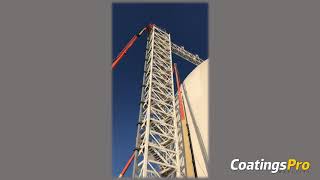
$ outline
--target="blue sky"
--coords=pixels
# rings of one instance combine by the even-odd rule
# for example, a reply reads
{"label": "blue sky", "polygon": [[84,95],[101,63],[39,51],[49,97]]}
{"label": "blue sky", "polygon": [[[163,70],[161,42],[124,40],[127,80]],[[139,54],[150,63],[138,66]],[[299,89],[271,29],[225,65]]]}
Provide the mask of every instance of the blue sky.
{"label": "blue sky", "polygon": [[[137,3],[133,4],[121,3],[114,3],[112,10],[112,30],[113,58],[115,58],[125,45],[131,38],[138,31],[149,23],[153,23],[164,29],[171,34],[171,39],[175,44],[184,46],[186,50],[199,55],[203,60],[208,58],[208,5],[203,3],[181,4],[166,3],[160,4],[147,4]],[[136,131],[136,125],[139,113],[139,106],[143,74],[143,70],[146,41],[146,33],[138,39],[121,61],[113,72],[113,102],[112,111],[113,115],[112,130],[112,170],[113,176],[118,176],[124,166],[131,155],[135,145]],[[195,66],[173,54],[173,60],[178,66],[182,81],[195,67]],[[132,164],[125,175],[130,177],[132,173]]]}

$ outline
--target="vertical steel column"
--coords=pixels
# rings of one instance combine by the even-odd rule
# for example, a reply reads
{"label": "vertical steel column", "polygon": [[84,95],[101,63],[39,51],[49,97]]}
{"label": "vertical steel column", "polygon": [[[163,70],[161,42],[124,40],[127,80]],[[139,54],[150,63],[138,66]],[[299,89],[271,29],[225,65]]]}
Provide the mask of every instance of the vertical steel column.
{"label": "vertical steel column", "polygon": [[136,145],[139,149],[136,153],[134,165],[133,176],[134,178],[141,177],[180,177],[180,162],[179,158],[180,150],[178,144],[178,135],[177,122],[175,108],[175,104],[172,61],[171,43],[170,34],[153,25],[149,30],[147,46],[146,50],[144,75],[141,99],[139,119],[137,132]]}
{"label": "vertical steel column", "polygon": [[[139,176],[135,173],[142,170],[138,169],[137,163],[138,159],[138,158],[143,151],[142,150],[140,147],[142,140],[140,136],[144,135],[142,134],[145,126],[142,126],[142,123],[144,119],[145,113],[144,99],[146,99],[145,95],[149,92],[147,86],[146,87],[146,82],[148,79],[148,74],[147,73],[150,68],[149,69],[150,61],[150,54],[152,46],[153,40],[153,36],[152,32],[150,32],[147,38],[146,52],[145,57],[144,71],[142,88],[141,95],[140,104],[140,108],[138,121],[137,126],[136,145],[136,149],[137,147],[139,151],[136,151],[135,154],[134,161],[132,177],[134,178]],[[141,134],[140,132],[141,130]]]}

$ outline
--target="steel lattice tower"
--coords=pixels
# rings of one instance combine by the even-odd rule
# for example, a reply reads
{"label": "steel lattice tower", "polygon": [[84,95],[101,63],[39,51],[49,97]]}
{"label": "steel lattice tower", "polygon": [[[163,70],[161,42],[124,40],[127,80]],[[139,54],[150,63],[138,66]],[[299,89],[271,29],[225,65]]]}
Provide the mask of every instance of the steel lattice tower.
{"label": "steel lattice tower", "polygon": [[[172,63],[172,53],[173,53],[198,66],[204,60],[195,55],[176,45],[171,42],[170,34],[151,23],[134,36],[116,58],[112,65],[113,70],[124,55],[142,33],[148,29],[148,34],[145,58],[144,73],[141,97],[139,117],[137,126],[136,147],[135,151],[131,159],[134,157],[133,178],[140,177],[179,177],[184,176],[185,170],[184,156],[182,152],[183,148],[181,137],[181,124],[177,120],[180,116],[176,112],[176,100],[174,92],[173,66]],[[119,176],[122,177],[130,164],[130,160]]]}
{"label": "steel lattice tower", "polygon": [[173,177],[180,176],[180,166],[179,157],[180,151],[178,145],[178,139],[177,122],[175,110],[174,81],[173,83],[171,42],[170,35],[166,32],[155,26],[152,26],[149,30],[145,59],[144,74],[140,108],[139,120],[137,132],[136,147],[140,149],[136,153],[134,164],[133,177]]}

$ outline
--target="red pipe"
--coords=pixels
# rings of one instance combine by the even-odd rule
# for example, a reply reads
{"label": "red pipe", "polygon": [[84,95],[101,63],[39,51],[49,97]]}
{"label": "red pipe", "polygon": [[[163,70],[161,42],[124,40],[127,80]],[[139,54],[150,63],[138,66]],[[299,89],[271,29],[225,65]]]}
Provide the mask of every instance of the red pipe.
{"label": "red pipe", "polygon": [[124,48],[119,54],[113,62],[112,65],[112,69],[114,69],[120,61],[125,54],[126,54],[129,49],[134,43],[142,34],[147,28],[149,31],[150,26],[151,28],[152,26],[150,23],[149,25],[140,30],[137,34],[133,36],[129,42],[128,42]]}
{"label": "red pipe", "polygon": [[180,81],[179,74],[176,63],[174,63],[174,70],[176,78],[177,89],[178,93],[179,107],[180,115],[180,119],[183,120],[185,119],[185,113],[183,103],[182,95],[180,89]]}
{"label": "red pipe", "polygon": [[137,39],[139,37],[136,35],[134,35],[132,39],[129,41],[125,47],[119,54],[112,64],[112,69],[114,69],[118,63],[119,63],[122,58],[126,53],[128,50],[133,44]]}
{"label": "red pipe", "polygon": [[119,178],[123,177],[123,176],[126,172],[131,163],[135,156],[135,151],[134,151],[130,158],[121,172],[119,176]]}

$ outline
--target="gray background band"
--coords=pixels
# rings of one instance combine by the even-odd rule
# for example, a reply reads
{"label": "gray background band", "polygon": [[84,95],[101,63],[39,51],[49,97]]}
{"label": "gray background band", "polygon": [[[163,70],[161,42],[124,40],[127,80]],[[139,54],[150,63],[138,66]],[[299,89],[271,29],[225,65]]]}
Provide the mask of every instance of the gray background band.
{"label": "gray background band", "polygon": [[[42,1],[33,0],[29,1],[0,1],[1,40],[0,48],[0,179],[9,180],[29,179],[36,180],[94,180],[110,179],[111,173],[111,67],[111,3],[100,0],[90,1]],[[211,130],[210,161],[210,179],[246,179],[319,179],[319,89],[320,66],[319,41],[319,1],[275,0],[264,1],[234,0],[217,0],[210,3],[210,58],[215,57],[211,64],[210,95],[211,108],[215,118],[210,123]],[[290,157],[311,161],[313,167],[309,174],[277,174],[245,172],[231,172],[230,161],[236,157],[245,160],[254,160],[261,158],[272,160],[286,160]]]}
{"label": "gray background band", "polygon": [[[216,0],[215,5],[214,30],[215,63],[213,67],[213,87],[215,110],[215,118],[213,122],[213,165],[212,169],[215,179],[237,180],[242,179],[246,180],[295,179],[319,179],[319,129],[320,89],[319,78],[320,56],[319,51],[320,35],[319,13],[320,1],[312,1],[283,0],[255,1],[250,0],[230,1]],[[238,172],[230,170],[230,163],[232,159],[239,158],[244,161],[254,161],[260,158],[270,161],[285,161],[291,157],[303,161],[311,161],[312,167],[309,173],[272,174],[268,172],[260,172],[252,171]]]}

